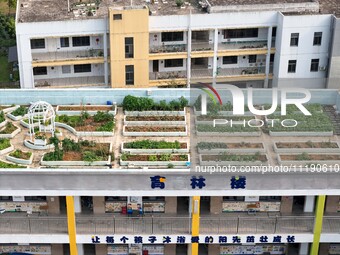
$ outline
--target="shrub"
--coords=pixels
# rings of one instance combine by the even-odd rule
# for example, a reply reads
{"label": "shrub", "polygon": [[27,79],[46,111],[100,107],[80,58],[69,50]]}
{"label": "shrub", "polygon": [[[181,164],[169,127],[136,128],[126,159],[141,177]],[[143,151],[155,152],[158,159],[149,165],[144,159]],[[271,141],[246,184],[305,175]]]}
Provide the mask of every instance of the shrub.
{"label": "shrub", "polygon": [[180,146],[180,142],[177,141],[173,142],[168,142],[163,140],[161,141],[156,141],[150,140],[146,139],[148,140],[143,140],[125,143],[125,148],[136,149],[180,149],[181,145]]}
{"label": "shrub", "polygon": [[136,97],[129,95],[124,98],[123,102],[123,106],[124,110],[129,111],[140,111],[161,110],[169,110],[167,111],[174,110],[181,110],[184,108],[183,107],[187,106],[188,102],[184,97],[182,97],[177,100],[172,100],[169,104],[168,102],[167,104],[165,100],[160,101],[159,103],[155,103],[152,98],[140,97]]}
{"label": "shrub", "polygon": [[80,149],[80,144],[75,142],[75,141],[71,139],[65,138],[62,142],[62,147],[65,152],[68,151],[78,151],[79,153]]}
{"label": "shrub", "polygon": [[31,157],[32,153],[30,152],[24,152],[20,150],[16,149],[18,150],[16,150],[8,155],[10,155],[10,156],[21,159],[29,159]]}
{"label": "shrub", "polygon": [[121,154],[121,157],[120,157],[122,161],[127,161],[129,157],[129,154],[125,153]]}
{"label": "shrub", "polygon": [[301,161],[306,161],[311,160],[310,156],[305,152],[296,156],[296,160]]}
{"label": "shrub", "polygon": [[180,7],[184,4],[184,1],[182,0],[176,0],[176,4],[179,8]]}
{"label": "shrub", "polygon": [[25,116],[23,115],[27,114],[28,110],[28,108],[24,106],[20,106],[20,107],[13,111],[11,114],[15,116]]}
{"label": "shrub", "polygon": [[3,130],[0,131],[0,134],[10,134],[14,132],[14,131],[18,128],[14,126],[12,122],[8,122]]}
{"label": "shrub", "polygon": [[0,138],[0,150],[6,149],[7,148],[11,146],[10,141],[9,139],[5,138]]}
{"label": "shrub", "polygon": [[100,158],[94,153],[96,152],[90,151],[84,151],[83,154],[83,161],[90,162],[92,162],[100,160]]}
{"label": "shrub", "polygon": [[174,168],[174,164],[170,163],[166,166],[170,169]]}
{"label": "shrub", "polygon": [[105,132],[112,132],[114,128],[114,122],[112,121],[110,121],[101,126],[97,128],[96,127],[96,131]]}
{"label": "shrub", "polygon": [[148,161],[157,161],[158,160],[157,155],[149,155],[148,157]]}
{"label": "shrub", "polygon": [[171,154],[164,154],[160,155],[160,156],[159,160],[162,161],[170,161],[171,159]]}
{"label": "shrub", "polygon": [[93,118],[95,122],[96,122],[113,121],[114,117],[113,115],[107,112],[98,111],[94,116]]}
{"label": "shrub", "polygon": [[63,159],[63,151],[58,149],[53,152],[46,153],[43,158],[44,161],[62,161]]}
{"label": "shrub", "polygon": [[0,111],[0,123],[5,121],[5,116],[3,111]]}

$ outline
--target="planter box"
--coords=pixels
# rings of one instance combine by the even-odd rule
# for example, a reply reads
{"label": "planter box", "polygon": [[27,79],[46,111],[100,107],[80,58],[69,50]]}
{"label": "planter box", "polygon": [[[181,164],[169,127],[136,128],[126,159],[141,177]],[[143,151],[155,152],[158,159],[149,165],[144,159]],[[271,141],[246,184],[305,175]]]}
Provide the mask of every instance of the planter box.
{"label": "planter box", "polygon": [[28,160],[24,159],[15,158],[15,157],[8,155],[6,157],[7,160],[13,162],[17,164],[29,165],[32,164],[33,160],[33,152],[31,156]]}
{"label": "planter box", "polygon": [[[22,119],[21,118],[20,123],[23,127],[28,128],[30,127],[30,125]],[[34,123],[34,127],[38,127],[39,123],[35,122],[37,123]]]}
{"label": "planter box", "polygon": [[186,125],[186,117],[184,114],[184,121],[127,121],[125,118],[129,116],[124,116],[124,125],[142,125],[140,126],[149,125],[161,125],[159,126],[166,125]]}
{"label": "planter box", "polygon": [[[245,111],[244,114],[245,115],[234,115],[233,112],[234,111],[218,111],[219,115],[225,116],[254,116],[254,114],[253,113],[249,111]],[[194,107],[194,114],[197,115],[202,115],[202,111],[196,110],[196,107]]]}
{"label": "planter box", "polygon": [[202,166],[210,166],[214,165],[225,166],[233,165],[234,166],[256,166],[267,165],[268,163],[268,158],[266,154],[264,154],[266,158],[266,160],[265,162],[259,161],[250,161],[252,162],[246,161],[203,161],[202,158],[202,154],[200,154],[199,157],[199,164]]}
{"label": "planter box", "polygon": [[8,153],[14,150],[14,146],[12,144],[11,146],[2,150],[0,150],[0,155],[3,155]]}
{"label": "planter box", "polygon": [[262,144],[262,148],[228,148],[224,149],[220,148],[212,149],[204,149],[196,148],[198,149],[198,153],[203,154],[216,154],[225,152],[229,153],[253,153],[260,152],[264,153],[266,151],[265,148],[264,143],[260,143]]}
{"label": "planter box", "polygon": [[174,165],[175,166],[187,166],[187,162],[190,162],[190,156],[188,153],[188,161],[122,161],[120,158],[120,165],[123,166],[127,166],[131,167],[136,166],[167,166],[170,164]]}
{"label": "planter box", "polygon": [[9,122],[6,120],[4,120],[4,121],[0,123],[0,129],[5,126],[7,126],[5,125]]}
{"label": "planter box", "polygon": [[269,131],[269,135],[271,136],[278,137],[308,137],[308,136],[312,137],[316,137],[333,136],[333,131],[319,132],[308,132],[300,131],[288,132],[284,131],[280,132],[276,131]]}
{"label": "planter box", "polygon": [[[205,120],[203,121],[204,120],[199,120],[198,121],[197,116],[195,116],[195,123],[196,125],[201,124],[213,124],[213,120]],[[255,115],[254,118],[250,120],[252,125],[259,123],[259,122],[256,118],[255,120]],[[232,121],[233,125],[238,125],[238,124],[242,125],[243,123],[243,121]],[[219,117],[222,121],[223,117],[223,116],[219,116]],[[224,116],[226,120],[229,117],[225,116]],[[248,120],[246,120],[246,123],[248,123]],[[216,120],[218,119],[217,117]],[[231,115],[230,117],[232,117]]]}
{"label": "planter box", "polygon": [[0,134],[0,138],[13,138],[22,131],[21,130],[19,127],[15,126],[16,127],[18,128],[10,134]]}
{"label": "planter box", "polygon": [[39,146],[46,146],[47,144],[47,140],[45,139],[34,139],[34,145]]}
{"label": "planter box", "polygon": [[185,126],[185,131],[181,132],[129,132],[125,131],[126,125],[124,125],[123,128],[123,136],[137,136],[142,137],[146,136],[161,137],[159,136],[163,137],[182,136],[187,136],[187,126]]}
{"label": "planter box", "polygon": [[340,146],[338,142],[333,142],[336,143],[339,147],[339,148],[277,148],[277,143],[275,142],[273,146],[275,152],[278,153],[284,153],[288,154],[293,153],[304,153],[302,152],[309,153],[340,153],[340,148]]}
{"label": "planter box", "polygon": [[[330,165],[337,165],[339,164],[339,160],[302,160],[282,160],[280,154],[277,155],[278,159],[278,163],[281,165],[289,165],[304,166],[309,164],[313,164]],[[292,152],[291,154],[293,154]],[[317,154],[316,152],[315,154]]]}
{"label": "planter box", "polygon": [[201,132],[196,130],[197,137],[198,136],[202,136],[202,137],[206,136],[210,137],[211,136],[228,137],[256,137],[261,136],[261,131],[253,132]]}
{"label": "planter box", "polygon": [[7,113],[6,116],[15,121],[18,121],[28,116],[26,113],[24,116],[15,116],[10,113]]}
{"label": "planter box", "polygon": [[52,144],[48,144],[44,146],[39,146],[35,145],[29,141],[28,140],[24,140],[24,144],[27,148],[35,150],[50,150],[54,149],[54,145]]}
{"label": "planter box", "polygon": [[[56,109],[56,115],[62,115],[73,116],[77,116],[81,115],[82,111],[83,110],[59,110],[60,107],[76,107],[80,105],[58,105]],[[108,108],[108,113],[112,114],[115,116],[117,112],[117,108],[116,104],[112,105],[84,105],[85,110],[88,114],[92,116],[96,114],[99,111],[91,110],[86,111],[86,107],[103,107]],[[113,111],[112,108],[112,107],[114,107]],[[100,110],[103,111],[105,110]]]}
{"label": "planter box", "polygon": [[136,154],[150,154],[167,153],[189,153],[189,146],[187,142],[186,141],[187,147],[186,149],[132,149],[124,148],[125,142],[124,142],[122,143],[121,144],[121,152],[125,153]]}
{"label": "planter box", "polygon": [[108,156],[108,160],[104,161],[96,161],[92,162],[82,161],[45,161],[43,160],[44,154],[41,159],[41,165],[46,166],[103,166],[111,164],[111,155]]}
{"label": "planter box", "polygon": [[19,108],[21,106],[18,105],[14,105],[16,106],[7,106],[9,107],[2,110],[0,111],[3,111],[5,114],[13,111]]}
{"label": "planter box", "polygon": [[114,132],[103,132],[97,131],[89,132],[81,131],[77,131],[72,127],[66,124],[59,122],[55,122],[55,126],[58,127],[64,128],[66,129],[78,137],[82,137],[89,136],[97,137],[110,136],[110,137],[114,135]]}
{"label": "planter box", "polygon": [[182,109],[184,110],[176,111],[124,111],[124,115],[129,116],[177,116],[185,116],[186,114],[186,108]]}

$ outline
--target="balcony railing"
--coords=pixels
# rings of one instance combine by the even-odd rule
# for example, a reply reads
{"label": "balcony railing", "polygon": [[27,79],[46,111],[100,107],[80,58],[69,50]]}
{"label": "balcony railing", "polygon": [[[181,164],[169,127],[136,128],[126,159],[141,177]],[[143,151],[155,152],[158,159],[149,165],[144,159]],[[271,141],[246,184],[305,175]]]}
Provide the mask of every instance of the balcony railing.
{"label": "balcony railing", "polygon": [[209,44],[209,42],[193,42],[191,48],[191,50],[195,52],[198,51],[213,51],[214,49],[214,44]]}
{"label": "balcony railing", "polygon": [[39,61],[62,60],[75,59],[88,58],[92,58],[103,57],[103,50],[99,49],[89,49],[91,50],[75,51],[62,51],[50,52],[36,53],[32,53],[32,60],[35,61]]}
{"label": "balcony railing", "polygon": [[312,233],[314,224],[314,216],[292,216],[290,217],[235,217],[205,218],[201,218],[200,225],[200,232],[204,234],[246,234],[248,233],[257,234],[267,233],[265,234],[284,233]]}
{"label": "balcony railing", "polygon": [[35,87],[40,87],[61,86],[76,86],[80,85],[87,86],[93,86],[98,85],[102,86],[105,82],[104,76],[95,76],[79,77],[59,78],[46,78],[35,76]]}
{"label": "balcony railing", "polygon": [[[165,216],[155,217],[150,216],[138,217],[117,217],[105,215],[95,215],[91,216],[76,216],[76,228],[78,234],[191,234],[191,217],[169,217]],[[205,234],[273,234],[280,233],[282,234],[313,233],[314,221],[314,216],[233,216],[214,216],[209,217],[201,217],[200,222],[200,233]],[[22,216],[12,216],[0,215],[0,227],[2,234],[67,234],[67,220],[66,216],[39,216],[31,215],[30,217]],[[340,233],[340,217],[331,217],[325,216],[323,220],[323,233]]]}
{"label": "balcony railing", "polygon": [[149,53],[171,53],[182,52],[186,52],[187,50],[187,45],[185,44],[176,44],[172,45],[168,45],[156,46],[151,46],[149,50]]}
{"label": "balcony railing", "polygon": [[173,71],[171,72],[155,72],[149,73],[149,79],[151,80],[155,80],[172,79],[182,79],[187,77],[187,75],[186,71]]}
{"label": "balcony railing", "polygon": [[[238,41],[220,42],[218,45],[218,50],[231,50],[250,49],[266,49],[268,46],[267,40],[265,39],[261,40],[247,41]],[[275,40],[273,40],[272,43],[271,47],[274,48],[275,46]]]}

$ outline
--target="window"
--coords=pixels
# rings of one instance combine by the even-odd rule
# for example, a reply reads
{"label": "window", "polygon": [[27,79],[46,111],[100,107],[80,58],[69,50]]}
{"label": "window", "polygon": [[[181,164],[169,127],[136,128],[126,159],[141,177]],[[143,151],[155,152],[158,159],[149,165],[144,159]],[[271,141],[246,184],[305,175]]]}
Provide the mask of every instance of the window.
{"label": "window", "polygon": [[182,67],[183,65],[183,59],[167,59],[169,60],[165,60],[164,65],[165,68],[176,67]]}
{"label": "window", "polygon": [[74,65],[74,73],[80,73],[91,72],[91,64],[83,64],[79,65]]}
{"label": "window", "polygon": [[72,37],[72,43],[73,47],[90,46],[90,37],[88,36],[84,36],[82,37]]}
{"label": "window", "polygon": [[128,37],[126,38],[125,39],[125,58],[133,58],[134,56],[134,41],[133,37]]}
{"label": "window", "polygon": [[31,49],[44,49],[45,47],[45,39],[31,39],[30,41],[31,45]]}
{"label": "window", "polygon": [[272,37],[276,37],[277,29],[277,27],[273,27],[272,30]]}
{"label": "window", "polygon": [[274,201],[272,202],[277,201],[281,201],[281,196],[260,196],[259,199],[259,201]]}
{"label": "window", "polygon": [[47,75],[47,67],[34,67],[33,70],[33,74],[36,75]]}
{"label": "window", "polygon": [[249,55],[249,63],[256,63],[257,59],[257,55]]}
{"label": "window", "polygon": [[162,35],[162,42],[180,41],[183,41],[184,35],[183,37],[183,32],[163,32]]}
{"label": "window", "polygon": [[126,85],[134,85],[134,66],[132,65],[127,65],[126,64],[125,69]]}
{"label": "window", "polygon": [[127,201],[127,197],[112,196],[106,196],[105,199],[105,201],[121,201],[125,202]]}
{"label": "window", "polygon": [[292,33],[291,35],[290,46],[298,46],[299,42],[299,33]]}
{"label": "window", "polygon": [[113,20],[122,20],[122,14],[114,14],[113,16]]}
{"label": "window", "polygon": [[69,47],[69,38],[67,37],[62,37],[64,38],[60,38],[60,44],[62,48],[67,47]]}
{"label": "window", "polygon": [[319,68],[319,59],[312,59],[311,62],[310,71],[313,72],[318,72]]}
{"label": "window", "polygon": [[46,196],[25,196],[25,201],[46,201]]}
{"label": "window", "polygon": [[224,37],[224,39],[241,38],[253,38],[258,37],[258,28],[252,28],[248,29],[237,29],[225,30],[223,31]]}
{"label": "window", "polygon": [[275,54],[271,54],[270,57],[270,62],[274,62],[275,58]]}
{"label": "window", "polygon": [[238,62],[238,57],[236,56],[224,56],[223,59],[223,65],[230,64],[237,64]]}
{"label": "window", "polygon": [[288,65],[288,73],[295,73],[296,71],[297,60],[289,60]]}
{"label": "window", "polygon": [[322,32],[315,32],[314,34],[313,45],[316,46],[320,46],[322,41]]}
{"label": "window", "polygon": [[70,73],[71,73],[71,66],[69,65],[66,65],[62,66],[62,72],[63,74]]}

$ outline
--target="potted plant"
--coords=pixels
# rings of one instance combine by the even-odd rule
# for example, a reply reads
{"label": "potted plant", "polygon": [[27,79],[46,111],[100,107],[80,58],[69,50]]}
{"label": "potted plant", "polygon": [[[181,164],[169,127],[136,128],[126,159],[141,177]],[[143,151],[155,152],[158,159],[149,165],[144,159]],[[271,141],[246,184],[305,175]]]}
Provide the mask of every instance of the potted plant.
{"label": "potted plant", "polygon": [[184,1],[182,0],[176,0],[176,4],[179,8],[180,7],[184,4]]}

